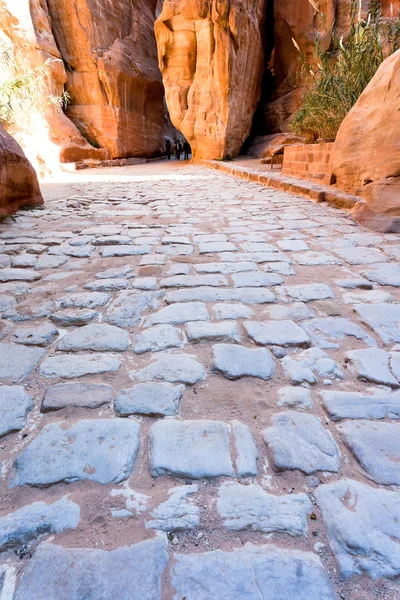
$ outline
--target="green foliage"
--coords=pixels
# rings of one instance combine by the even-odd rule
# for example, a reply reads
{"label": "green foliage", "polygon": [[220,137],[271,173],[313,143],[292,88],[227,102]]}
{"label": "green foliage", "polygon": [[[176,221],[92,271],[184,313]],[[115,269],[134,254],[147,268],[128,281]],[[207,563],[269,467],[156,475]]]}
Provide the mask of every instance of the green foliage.
{"label": "green foliage", "polygon": [[312,143],[319,138],[334,139],[343,120],[360,96],[385,58],[400,48],[400,16],[396,19],[386,19],[382,18],[380,2],[374,1],[370,3],[367,19],[361,19],[359,15],[359,1],[351,0],[351,22],[349,36],[345,39],[334,36],[328,52],[322,52],[317,39],[316,46],[317,66],[313,67],[305,63],[304,57],[301,57],[308,81],[312,80],[301,107],[295,116],[292,125],[294,132]]}

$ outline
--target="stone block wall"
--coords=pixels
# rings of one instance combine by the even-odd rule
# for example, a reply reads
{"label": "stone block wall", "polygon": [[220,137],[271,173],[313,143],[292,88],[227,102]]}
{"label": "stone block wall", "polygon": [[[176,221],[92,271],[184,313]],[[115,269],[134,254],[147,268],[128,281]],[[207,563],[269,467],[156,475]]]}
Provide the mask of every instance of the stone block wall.
{"label": "stone block wall", "polygon": [[333,178],[331,162],[331,156],[334,144],[334,143],[307,144],[288,146],[284,148],[284,154],[282,174],[287,176],[312,180],[328,185],[334,183]]}

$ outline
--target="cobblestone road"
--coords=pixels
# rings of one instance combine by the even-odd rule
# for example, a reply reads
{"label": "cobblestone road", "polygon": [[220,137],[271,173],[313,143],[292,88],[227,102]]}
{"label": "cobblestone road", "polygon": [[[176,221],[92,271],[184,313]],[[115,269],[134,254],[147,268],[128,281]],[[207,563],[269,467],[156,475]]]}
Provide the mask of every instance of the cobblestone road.
{"label": "cobblestone road", "polygon": [[198,167],[159,164],[123,169],[115,181],[110,173],[86,184],[80,175],[56,194],[49,192],[45,209],[20,213],[0,226],[0,457],[1,463],[0,570],[1,600],[265,600],[400,599],[400,424],[400,369],[399,236],[373,233],[354,224],[345,212]]}

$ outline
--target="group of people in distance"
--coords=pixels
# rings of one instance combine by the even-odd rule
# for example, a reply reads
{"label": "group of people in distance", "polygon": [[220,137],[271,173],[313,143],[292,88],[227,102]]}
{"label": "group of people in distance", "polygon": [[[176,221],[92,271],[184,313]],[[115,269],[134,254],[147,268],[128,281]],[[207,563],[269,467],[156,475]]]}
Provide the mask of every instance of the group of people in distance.
{"label": "group of people in distance", "polygon": [[189,155],[191,155],[191,149],[190,145],[186,139],[183,144],[177,139],[172,146],[172,145],[169,139],[167,139],[166,144],[166,151],[167,159],[170,160],[172,152],[174,153],[176,160],[180,160],[182,152],[184,155],[184,160],[189,160]]}

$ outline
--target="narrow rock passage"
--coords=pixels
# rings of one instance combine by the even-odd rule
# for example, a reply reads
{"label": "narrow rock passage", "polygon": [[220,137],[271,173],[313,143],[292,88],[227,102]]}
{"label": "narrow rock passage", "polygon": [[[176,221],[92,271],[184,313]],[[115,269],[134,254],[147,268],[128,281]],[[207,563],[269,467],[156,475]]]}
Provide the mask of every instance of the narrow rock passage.
{"label": "narrow rock passage", "polygon": [[0,535],[0,590],[17,600],[184,600],[334,600],[392,600],[400,596],[400,424],[400,301],[399,235],[373,233],[353,223],[345,212],[196,166],[153,164],[71,176],[70,183],[45,188],[46,208],[17,214],[0,225],[0,450],[1,472]]}

